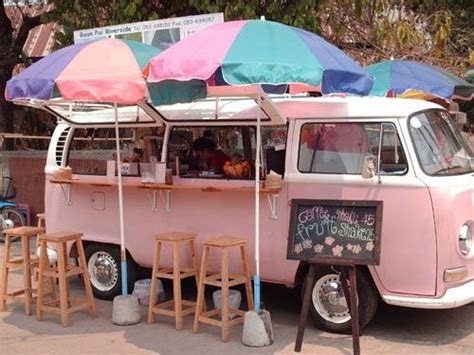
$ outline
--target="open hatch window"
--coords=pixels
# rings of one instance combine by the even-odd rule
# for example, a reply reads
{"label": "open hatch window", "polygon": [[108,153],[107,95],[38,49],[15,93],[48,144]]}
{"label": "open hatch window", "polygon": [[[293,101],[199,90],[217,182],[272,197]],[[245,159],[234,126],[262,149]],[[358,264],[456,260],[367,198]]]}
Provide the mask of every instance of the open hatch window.
{"label": "open hatch window", "polygon": [[[208,126],[180,127],[172,128],[168,144],[167,167],[173,169],[174,174],[178,169],[180,177],[189,178],[240,179],[253,179],[255,175],[256,141],[256,128],[252,126]],[[262,128],[262,176],[271,170],[283,175],[286,143],[286,126],[270,126]]]}
{"label": "open hatch window", "polygon": [[[73,137],[69,147],[68,164],[72,167],[74,174],[85,175],[106,175],[107,171],[107,161],[115,161],[116,157],[116,150],[115,129],[111,128],[103,128],[91,129],[75,128]],[[120,138],[121,155],[122,163],[129,163],[129,169],[121,172],[125,175],[134,176],[140,176],[140,168],[139,163],[155,162],[160,160],[161,154],[164,130],[161,128],[122,128],[119,130]]]}

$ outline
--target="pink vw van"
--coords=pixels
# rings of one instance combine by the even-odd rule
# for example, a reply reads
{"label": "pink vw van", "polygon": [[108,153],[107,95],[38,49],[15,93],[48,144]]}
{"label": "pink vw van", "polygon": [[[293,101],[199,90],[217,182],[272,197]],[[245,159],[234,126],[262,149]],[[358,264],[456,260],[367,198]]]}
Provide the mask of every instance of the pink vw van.
{"label": "pink vw van", "polygon": [[[125,235],[129,260],[128,279],[131,287],[138,276],[139,267],[151,267],[154,234],[167,231],[187,231],[197,233],[200,242],[219,235],[245,236],[252,254],[254,234],[254,182],[251,175],[230,178],[221,171],[205,169],[196,158],[192,142],[201,137],[211,140],[232,162],[247,161],[251,165],[259,153],[264,163],[263,175],[272,171],[284,177],[280,191],[262,189],[260,223],[261,278],[265,281],[300,287],[308,267],[304,262],[286,260],[291,200],[310,199],[384,201],[380,266],[359,267],[358,291],[362,326],[373,318],[380,301],[399,306],[432,309],[459,307],[474,301],[474,258],[473,243],[474,217],[474,165],[473,154],[447,112],[437,105],[425,101],[375,98],[278,98],[272,100],[272,106],[261,111],[263,148],[260,153],[255,150],[255,120],[257,109],[254,101],[231,99],[210,100],[157,108],[120,108],[122,155],[132,163],[163,161],[173,170],[173,185],[165,189],[144,189],[138,170],[130,169],[124,179]],[[59,104],[44,107],[58,117],[59,123],[51,140],[46,167],[46,218],[48,231],[73,230],[83,231],[92,284],[97,298],[111,299],[120,292],[119,233],[116,178],[107,176],[107,160],[113,160],[112,108],[104,106],[75,111]],[[350,327],[350,317],[337,274],[331,267],[320,267],[312,292],[311,315],[317,327],[332,331],[344,331]],[[69,165],[74,169],[74,180],[67,184],[55,182],[51,175],[60,167]],[[375,168],[367,172],[366,161],[374,161]]]}

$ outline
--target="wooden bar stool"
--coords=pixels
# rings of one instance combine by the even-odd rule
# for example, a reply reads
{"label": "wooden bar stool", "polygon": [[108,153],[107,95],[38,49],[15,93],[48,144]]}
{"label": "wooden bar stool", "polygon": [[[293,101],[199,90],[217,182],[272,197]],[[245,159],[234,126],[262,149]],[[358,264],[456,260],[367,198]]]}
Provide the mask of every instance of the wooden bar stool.
{"label": "wooden bar stool", "polygon": [[[148,317],[148,323],[152,325],[156,314],[173,317],[175,318],[175,326],[177,330],[182,329],[184,316],[194,313],[196,306],[195,302],[182,299],[181,290],[181,280],[190,277],[195,277],[196,281],[196,285],[198,285],[198,264],[195,247],[195,234],[175,232],[171,232],[155,236],[155,247],[151,287]],[[156,291],[158,278],[173,279],[173,299],[169,301],[156,304]],[[164,243],[171,243],[173,251],[173,267],[169,268],[160,268],[160,260],[161,248]],[[182,268],[180,261],[180,247],[184,243],[188,243],[190,248],[192,260],[192,267],[188,268]],[[186,306],[185,310],[182,306]]]}
{"label": "wooden bar stool", "polygon": [[[253,297],[251,284],[251,280],[246,249],[246,240],[241,238],[231,237],[221,237],[204,241],[204,250],[200,270],[198,292],[196,310],[194,321],[193,332],[200,332],[200,322],[220,327],[221,329],[221,338],[223,342],[227,342],[231,326],[243,323],[245,311],[237,309],[233,309],[229,307],[229,288],[241,284],[245,284],[247,301],[249,310],[253,309]],[[217,286],[222,289],[221,309],[214,309],[207,312],[203,309],[205,301],[205,285]],[[206,276],[208,259],[211,248],[216,248],[221,250],[221,273]],[[242,267],[242,274],[229,274],[229,250],[234,247],[240,247]],[[229,313],[233,313],[238,316],[231,320],[229,318]],[[219,312],[222,315],[218,321]]]}
{"label": "wooden bar stool", "polygon": [[[81,238],[83,233],[62,233],[46,234],[39,236],[40,251],[39,268],[39,281],[37,297],[37,320],[42,321],[43,312],[48,312],[60,314],[62,326],[65,327],[69,325],[69,314],[83,309],[87,309],[92,317],[96,317],[96,310],[86,262],[85,255]],[[45,278],[54,278],[59,280],[59,300],[53,300],[49,302],[44,302],[44,291],[42,286]],[[86,295],[86,299],[70,297],[69,289],[68,278],[76,275],[82,275]],[[69,264],[69,260],[67,246],[67,242],[75,242],[79,257],[79,266]],[[47,243],[55,245],[58,256],[57,266],[51,266],[47,256]]]}
{"label": "wooden bar stool", "polygon": [[[2,287],[0,303],[0,311],[2,312],[6,310],[6,303],[8,298],[13,298],[24,294],[25,304],[25,311],[27,315],[32,315],[32,305],[33,293],[31,275],[32,269],[38,265],[38,259],[34,256],[30,256],[30,248],[29,244],[30,238],[36,238],[38,234],[44,233],[44,228],[24,226],[4,230],[5,241],[4,254],[4,261],[2,271]],[[23,268],[24,287],[23,289],[8,293],[8,281],[9,271],[14,268]],[[22,251],[22,257],[11,258],[12,239],[21,237]]]}

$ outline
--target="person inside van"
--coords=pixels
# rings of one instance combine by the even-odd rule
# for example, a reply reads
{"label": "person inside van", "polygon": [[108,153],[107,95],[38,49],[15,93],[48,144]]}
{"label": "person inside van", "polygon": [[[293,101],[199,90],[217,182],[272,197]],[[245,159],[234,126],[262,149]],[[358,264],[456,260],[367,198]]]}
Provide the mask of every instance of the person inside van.
{"label": "person inside van", "polygon": [[193,149],[199,159],[201,169],[204,170],[212,171],[217,174],[223,173],[223,167],[226,161],[230,161],[230,158],[221,150],[217,148],[216,143],[212,140],[206,137],[200,137],[194,141],[193,145]]}

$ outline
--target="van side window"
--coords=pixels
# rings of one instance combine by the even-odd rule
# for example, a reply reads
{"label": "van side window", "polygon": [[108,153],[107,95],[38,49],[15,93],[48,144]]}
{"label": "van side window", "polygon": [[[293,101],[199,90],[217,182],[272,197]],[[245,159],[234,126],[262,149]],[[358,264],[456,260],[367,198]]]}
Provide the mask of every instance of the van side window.
{"label": "van side window", "polygon": [[[298,161],[298,170],[303,173],[350,174],[360,174],[363,161],[365,156],[378,156],[380,138],[382,138],[381,161],[381,174],[396,174],[405,173],[407,169],[406,159],[395,126],[389,122],[384,124],[378,123],[309,123],[303,125],[300,136],[300,143]],[[381,126],[384,134],[380,137]]]}
{"label": "van side window", "polygon": [[408,166],[405,154],[395,127],[392,123],[383,123],[383,134],[382,141],[380,170],[381,175],[394,175],[405,174],[408,170]]}
{"label": "van side window", "polygon": [[[102,128],[92,129],[74,128],[73,137],[69,146],[67,164],[71,166],[75,174],[84,175],[106,175],[107,169],[107,160],[116,160],[116,151],[115,130],[112,128]],[[123,172],[124,175],[139,175],[139,163],[159,160],[161,156],[162,143],[164,130],[161,128],[121,128],[119,131],[122,163],[129,163],[135,167],[128,173]]]}

